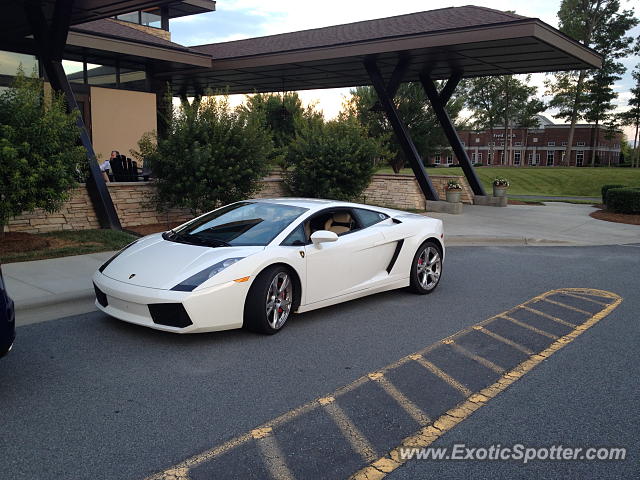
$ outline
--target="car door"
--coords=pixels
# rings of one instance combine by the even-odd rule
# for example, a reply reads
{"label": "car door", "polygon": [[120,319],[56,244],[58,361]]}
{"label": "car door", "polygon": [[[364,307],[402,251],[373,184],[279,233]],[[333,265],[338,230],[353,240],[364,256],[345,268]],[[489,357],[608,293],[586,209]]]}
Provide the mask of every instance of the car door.
{"label": "car door", "polygon": [[[305,303],[312,303],[340,296],[373,287],[385,281],[388,276],[386,268],[393,253],[395,246],[387,241],[379,228],[374,225],[367,227],[358,224],[354,230],[340,234],[336,242],[325,242],[318,245],[312,243],[305,245],[306,275]],[[354,219],[359,218],[349,209]]]}

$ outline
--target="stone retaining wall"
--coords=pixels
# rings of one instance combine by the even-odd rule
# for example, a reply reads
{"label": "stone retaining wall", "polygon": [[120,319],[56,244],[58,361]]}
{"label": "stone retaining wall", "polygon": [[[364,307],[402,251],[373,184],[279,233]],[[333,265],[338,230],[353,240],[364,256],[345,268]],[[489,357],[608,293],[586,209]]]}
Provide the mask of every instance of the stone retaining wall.
{"label": "stone retaining wall", "polygon": [[[70,200],[65,203],[59,212],[50,213],[40,210],[18,216],[10,221],[5,231],[40,233],[62,230],[75,230],[99,228],[99,224],[92,206],[91,201],[84,186],[79,186],[73,190]],[[137,225],[185,221],[193,217],[187,209],[173,209],[159,214],[151,203],[154,187],[153,183],[145,182],[122,182],[107,184],[122,225],[125,228]],[[425,210],[425,200],[414,177],[409,175],[376,174],[360,199],[361,203],[405,209]],[[263,180],[263,188],[255,197],[262,198],[287,196],[287,192],[281,177],[275,172]],[[457,179],[463,186],[462,202],[472,203],[473,195],[464,177],[452,175],[429,176],[443,201],[445,197],[444,189],[449,179]]]}

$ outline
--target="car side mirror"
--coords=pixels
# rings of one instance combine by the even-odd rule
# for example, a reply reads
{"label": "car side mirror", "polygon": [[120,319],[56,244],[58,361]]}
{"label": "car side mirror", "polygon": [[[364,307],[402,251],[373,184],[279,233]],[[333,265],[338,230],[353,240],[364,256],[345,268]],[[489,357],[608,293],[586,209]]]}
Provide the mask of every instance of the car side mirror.
{"label": "car side mirror", "polygon": [[320,244],[326,242],[334,242],[338,240],[338,235],[332,231],[324,230],[318,230],[311,235],[310,238],[314,245],[318,246]]}

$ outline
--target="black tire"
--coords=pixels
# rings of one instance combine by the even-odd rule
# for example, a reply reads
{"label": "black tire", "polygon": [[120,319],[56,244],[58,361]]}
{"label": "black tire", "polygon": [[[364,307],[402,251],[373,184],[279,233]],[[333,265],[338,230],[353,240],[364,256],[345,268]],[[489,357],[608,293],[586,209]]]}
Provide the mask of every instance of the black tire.
{"label": "black tire", "polygon": [[[243,327],[254,332],[272,335],[278,332],[283,328],[293,312],[296,286],[291,270],[284,265],[274,265],[263,270],[257,277],[250,288],[245,301]],[[284,282],[288,278],[288,287],[284,288],[283,293],[274,300],[272,288],[275,281],[277,290]],[[269,313],[269,302],[273,302],[272,308]],[[283,322],[280,315],[285,314]]]}
{"label": "black tire", "polygon": [[[439,284],[442,274],[443,265],[442,260],[442,250],[440,245],[434,240],[427,240],[420,245],[413,258],[410,269],[410,283],[409,290],[414,293],[423,295],[432,293],[436,289]],[[426,275],[427,281],[424,281],[425,272],[419,273],[418,271],[419,261],[425,251],[429,262],[435,260],[433,266],[430,265],[426,267],[427,269]],[[437,257],[433,256],[437,253]]]}

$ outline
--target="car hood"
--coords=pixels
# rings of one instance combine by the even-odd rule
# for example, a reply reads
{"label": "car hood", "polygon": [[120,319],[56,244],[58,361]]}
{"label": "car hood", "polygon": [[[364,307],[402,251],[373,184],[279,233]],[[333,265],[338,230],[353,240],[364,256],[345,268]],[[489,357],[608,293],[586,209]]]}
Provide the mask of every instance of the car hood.
{"label": "car hood", "polygon": [[262,250],[266,247],[260,246],[217,247],[216,248],[191,245],[164,240],[161,234],[156,234],[141,239],[120,253],[102,272],[106,276],[115,280],[134,285],[159,289],[171,289],[183,280],[203,270],[208,267],[226,259],[236,257],[246,257]]}

